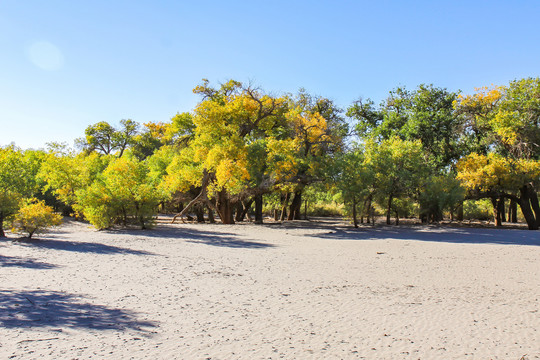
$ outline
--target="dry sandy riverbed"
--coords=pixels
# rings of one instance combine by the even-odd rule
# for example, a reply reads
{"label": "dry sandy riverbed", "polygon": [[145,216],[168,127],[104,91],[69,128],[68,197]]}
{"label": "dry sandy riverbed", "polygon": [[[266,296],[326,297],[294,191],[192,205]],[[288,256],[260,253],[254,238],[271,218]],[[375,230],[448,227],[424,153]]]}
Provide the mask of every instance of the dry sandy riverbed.
{"label": "dry sandy riverbed", "polygon": [[520,359],[540,359],[540,232],[468,228],[408,227],[386,227],[353,229],[344,224],[319,222],[276,225],[162,225],[151,231],[96,231],[81,223],[70,222],[32,243],[0,241],[0,359],[17,359],[440,359]]}

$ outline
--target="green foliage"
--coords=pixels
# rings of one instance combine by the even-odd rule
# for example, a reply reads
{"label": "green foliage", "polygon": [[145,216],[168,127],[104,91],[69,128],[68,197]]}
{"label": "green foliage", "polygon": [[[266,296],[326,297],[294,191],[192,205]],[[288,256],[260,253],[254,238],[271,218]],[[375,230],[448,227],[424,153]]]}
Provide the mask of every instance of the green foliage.
{"label": "green foliage", "polygon": [[482,199],[480,200],[467,200],[463,202],[464,214],[464,219],[468,219],[470,220],[474,219],[481,220],[489,220],[493,219],[493,206],[489,199]]}
{"label": "green foliage", "polygon": [[85,138],[77,140],[79,146],[88,153],[96,151],[102,154],[111,155],[116,153],[118,157],[122,157],[125,150],[134,143],[134,136],[137,134],[139,125],[131,119],[122,119],[120,122],[122,128],[116,129],[108,123],[103,121],[87,127],[85,131]]}
{"label": "green foliage", "polygon": [[161,199],[153,187],[145,164],[134,159],[121,158],[112,160],[104,171],[95,180],[91,185],[76,192],[77,200],[75,208],[84,214],[85,218],[99,229],[108,228],[115,224],[120,223],[124,226],[134,222],[144,228],[151,225],[159,203]]}
{"label": "green foliage", "polygon": [[52,207],[45,205],[45,201],[37,201],[35,198],[27,201],[22,205],[12,221],[12,231],[19,233],[26,233],[28,238],[30,238],[35,234],[42,233],[51,227],[60,225],[62,221],[62,217],[54,212]]}
{"label": "green foliage", "polygon": [[457,94],[429,85],[421,84],[417,89],[411,92],[403,88],[397,88],[391,91],[388,98],[377,109],[371,100],[364,101],[360,100],[355,102],[347,111],[347,115],[358,121],[356,128],[358,135],[364,139],[371,139],[386,140],[396,136],[403,140],[414,141],[420,141],[427,160],[431,161],[437,169],[442,169],[452,164],[458,159],[461,154],[460,139],[461,121],[454,112],[453,104],[457,98]]}
{"label": "green foliage", "polygon": [[[513,80],[508,86],[482,88],[472,95],[458,95],[443,88],[423,84],[411,91],[396,87],[378,107],[370,99],[358,101],[348,108],[347,115],[355,121],[356,139],[348,139],[348,127],[341,110],[329,99],[313,96],[301,89],[297,95],[272,96],[258,89],[233,80],[212,88],[207,80],[193,90],[202,97],[191,113],[177,113],[169,122],[148,122],[141,128],[133,120],[122,120],[118,129],[103,121],[89,126],[79,143],[85,151],[78,153],[61,144],[50,144],[48,153],[33,150],[21,151],[13,147],[0,148],[0,223],[17,213],[21,199],[35,197],[42,199],[55,195],[59,202],[70,206],[99,228],[136,223],[144,227],[151,223],[157,205],[173,198],[188,201],[196,196],[198,201],[216,210],[223,221],[233,222],[232,214],[238,203],[255,204],[259,215],[262,195],[267,208],[285,210],[296,218],[307,203],[312,212],[317,207],[364,216],[376,205],[390,215],[410,216],[417,213],[434,221],[440,220],[443,213],[454,210],[464,197],[490,197],[494,204],[508,198],[519,204],[528,223],[540,221],[531,214],[537,207],[536,189],[540,184],[540,79]],[[337,199],[344,204],[343,209],[332,202]]]}
{"label": "green foliage", "polygon": [[539,125],[540,117],[540,78],[528,78],[510,82],[504,93],[498,107],[498,111],[492,121],[492,126],[494,131],[500,140],[501,145],[513,156],[517,158],[533,159],[540,160],[540,129]]}
{"label": "green foliage", "polygon": [[420,208],[420,214],[432,219],[430,220],[438,221],[442,220],[442,213],[448,211],[454,211],[461,203],[465,196],[465,189],[461,186],[460,182],[451,175],[438,175],[427,178],[423,185],[418,199]]}

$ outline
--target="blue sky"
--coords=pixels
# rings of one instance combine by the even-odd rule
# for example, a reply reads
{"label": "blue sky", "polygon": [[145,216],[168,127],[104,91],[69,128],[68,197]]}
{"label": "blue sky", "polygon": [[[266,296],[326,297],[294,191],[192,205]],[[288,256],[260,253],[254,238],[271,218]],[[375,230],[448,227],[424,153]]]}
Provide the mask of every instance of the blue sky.
{"label": "blue sky", "polygon": [[514,79],[540,76],[540,32],[537,27],[540,10],[540,1],[269,1],[70,1],[0,0],[0,146],[14,142],[22,148],[38,148],[51,141],[73,142],[88,125],[101,121],[117,124],[122,118],[130,118],[138,122],[167,121],[178,112],[190,111],[199,100],[191,91],[205,77],[215,84],[231,79],[247,82],[251,81],[272,93],[295,92],[302,87],[312,94],[326,96],[345,108],[358,97],[370,97],[379,103],[396,85],[413,88],[422,83],[429,83],[455,91],[473,92],[474,87],[493,84],[505,84]]}

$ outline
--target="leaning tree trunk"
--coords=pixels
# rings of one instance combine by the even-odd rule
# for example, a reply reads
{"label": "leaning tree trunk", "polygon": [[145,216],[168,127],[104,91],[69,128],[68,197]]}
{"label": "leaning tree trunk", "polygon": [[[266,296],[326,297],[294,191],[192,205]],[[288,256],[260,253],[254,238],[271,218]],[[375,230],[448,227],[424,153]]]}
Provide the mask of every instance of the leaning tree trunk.
{"label": "leaning tree trunk", "polygon": [[238,203],[236,216],[235,218],[236,222],[243,222],[255,198],[251,198],[247,203],[241,202]]}
{"label": "leaning tree trunk", "polygon": [[539,228],[537,221],[533,212],[531,206],[529,195],[528,186],[526,185],[520,188],[520,197],[519,201],[521,209],[528,226],[529,230],[538,230]]}
{"label": "leaning tree trunk", "polygon": [[530,183],[527,187],[530,203],[535,215],[536,220],[536,224],[540,229],[540,207],[538,197],[536,191],[533,186]]}
{"label": "leaning tree trunk", "polygon": [[189,210],[193,206],[199,203],[208,201],[207,194],[207,188],[210,181],[210,173],[205,169],[203,172],[203,176],[201,188],[200,192],[194,199],[190,201],[186,207],[182,209],[179,213],[174,216],[171,222],[172,224],[179,217],[184,216]]}
{"label": "leaning tree trunk", "polygon": [[300,220],[301,216],[302,193],[302,190],[301,190],[294,192],[294,197],[292,202],[290,206],[288,220]]}

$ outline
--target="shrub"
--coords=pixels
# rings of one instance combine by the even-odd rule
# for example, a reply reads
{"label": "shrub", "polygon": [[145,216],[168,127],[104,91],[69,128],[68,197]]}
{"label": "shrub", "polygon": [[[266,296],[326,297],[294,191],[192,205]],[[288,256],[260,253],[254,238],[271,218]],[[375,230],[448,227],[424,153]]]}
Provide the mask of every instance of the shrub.
{"label": "shrub", "polygon": [[47,228],[54,226],[60,225],[62,221],[62,217],[54,212],[52,207],[45,205],[44,201],[38,201],[33,199],[21,206],[12,223],[12,231],[19,233],[27,233],[29,239],[35,234],[45,232]]}

